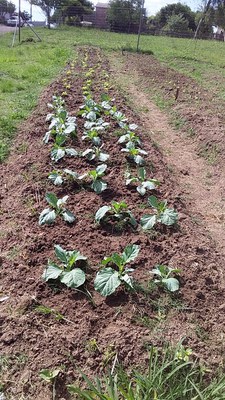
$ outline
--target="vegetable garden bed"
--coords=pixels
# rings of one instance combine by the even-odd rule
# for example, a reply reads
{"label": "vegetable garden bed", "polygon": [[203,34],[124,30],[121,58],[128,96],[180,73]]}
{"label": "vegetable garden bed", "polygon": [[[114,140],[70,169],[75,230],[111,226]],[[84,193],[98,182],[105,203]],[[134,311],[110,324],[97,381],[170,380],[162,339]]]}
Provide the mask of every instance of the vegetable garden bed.
{"label": "vegetable garden bed", "polygon": [[[10,395],[28,399],[50,399],[50,391],[40,379],[39,372],[43,369],[62,368],[56,395],[70,398],[65,386],[79,379],[77,365],[90,376],[112,366],[116,356],[127,367],[146,364],[150,345],[161,346],[168,342],[175,345],[179,342],[192,349],[196,356],[216,366],[221,362],[222,339],[219,334],[224,328],[223,314],[220,309],[224,288],[221,283],[221,271],[211,240],[190,219],[186,205],[182,202],[180,190],[163,160],[162,154],[155,148],[137,115],[129,108],[119,90],[113,86],[113,80],[107,60],[99,49],[84,47],[78,49],[74,60],[70,62],[64,72],[42,95],[39,105],[29,120],[23,124],[9,160],[2,168],[1,203],[1,236],[2,320],[3,332],[1,342],[5,362],[2,375],[3,390]],[[65,141],[57,140],[57,112],[63,112],[68,121]],[[167,276],[170,270],[157,267],[157,265],[165,265],[176,270]],[[125,219],[118,215],[118,205],[122,203],[121,213],[125,213]],[[166,279],[171,278],[179,280],[171,286]],[[128,262],[133,271],[125,271]],[[78,264],[74,270],[76,256]],[[112,257],[102,263],[105,257]]]}

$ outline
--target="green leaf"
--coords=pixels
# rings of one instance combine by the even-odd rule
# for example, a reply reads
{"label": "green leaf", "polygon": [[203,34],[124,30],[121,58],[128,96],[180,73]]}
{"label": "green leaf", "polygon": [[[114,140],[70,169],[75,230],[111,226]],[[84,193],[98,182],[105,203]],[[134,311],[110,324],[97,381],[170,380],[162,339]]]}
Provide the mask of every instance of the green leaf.
{"label": "green leaf", "polygon": [[99,156],[99,160],[102,162],[104,162],[108,160],[109,158],[109,154],[100,152]]}
{"label": "green leaf", "polygon": [[62,208],[62,205],[63,207],[66,203],[69,197],[67,194],[66,196],[64,196],[61,198],[57,200],[57,208]]}
{"label": "green leaf", "polygon": [[121,283],[118,272],[114,270],[111,268],[105,268],[103,269],[97,273],[94,283],[95,290],[99,292],[102,296],[108,296],[115,292]]}
{"label": "green leaf", "polygon": [[87,257],[83,256],[79,251],[73,250],[75,251],[69,251],[68,253],[69,257],[68,260],[68,264],[70,268],[73,267],[73,266],[76,262],[80,260],[82,261],[86,261],[87,259]]}
{"label": "green leaf", "polygon": [[80,268],[76,268],[68,272],[64,272],[62,278],[59,280],[63,283],[68,287],[71,288],[75,288],[79,287],[84,284],[86,278],[85,277],[85,273]]}
{"label": "green leaf", "polygon": [[49,174],[48,179],[50,179],[53,183],[53,184],[57,186],[57,185],[61,185],[63,183],[63,179],[60,174],[56,172],[51,172],[53,173]]}
{"label": "green leaf", "polygon": [[67,263],[68,259],[67,255],[67,251],[63,249],[62,248],[60,245],[56,245],[54,246],[55,250],[55,254],[58,259],[65,264]]}
{"label": "green leaf", "polygon": [[43,273],[42,278],[45,281],[47,281],[51,279],[56,280],[61,275],[63,271],[55,264],[49,264],[45,269]]}
{"label": "green leaf", "polygon": [[58,199],[57,196],[53,193],[52,192],[48,192],[45,197],[47,202],[54,208],[57,208],[57,203]]}
{"label": "green leaf", "polygon": [[71,148],[66,148],[65,151],[66,154],[70,156],[74,156],[72,157],[78,156],[78,153],[75,149]]}
{"label": "green leaf", "polygon": [[132,277],[127,274],[124,275],[119,278],[126,283],[129,287],[133,289],[133,277]]}
{"label": "green leaf", "polygon": [[135,218],[131,212],[127,213],[129,214],[130,223],[134,228],[137,227],[137,222]]}
{"label": "green leaf", "polygon": [[97,174],[101,176],[106,170],[107,169],[107,165],[106,164],[102,164],[98,166],[97,166],[96,170]]}
{"label": "green leaf", "polygon": [[64,220],[65,221],[69,223],[73,223],[75,220],[76,219],[74,214],[68,210],[66,209],[62,212],[62,216]]}
{"label": "green leaf", "polygon": [[145,165],[145,160],[139,155],[135,155],[134,158],[134,162],[138,165],[142,166]]}
{"label": "green leaf", "polygon": [[61,148],[56,148],[52,150],[51,153],[51,158],[52,160],[57,162],[58,161],[63,158],[65,154],[65,150]]}
{"label": "green leaf", "polygon": [[148,200],[149,205],[154,208],[157,209],[159,204],[158,199],[154,196],[153,195],[149,197]]}
{"label": "green leaf", "polygon": [[98,194],[102,193],[103,191],[107,189],[107,183],[104,182],[100,179],[95,180],[91,185],[91,188]]}
{"label": "green leaf", "polygon": [[109,206],[104,206],[100,208],[99,209],[96,213],[95,216],[95,220],[98,224],[100,222],[103,217],[104,219],[104,217],[109,210],[111,210],[111,207]]}
{"label": "green leaf", "polygon": [[39,376],[44,380],[49,383],[52,383],[57,376],[58,376],[61,371],[60,369],[56,369],[51,371],[52,370],[46,369],[44,369],[40,371]]}
{"label": "green leaf", "polygon": [[56,218],[56,214],[54,210],[52,210],[49,208],[47,208],[42,211],[39,217],[39,225],[50,224],[54,222]]}
{"label": "green leaf", "polygon": [[176,211],[173,209],[167,208],[164,212],[160,214],[159,221],[164,224],[168,226],[170,226],[176,223],[178,219],[178,215]]}
{"label": "green leaf", "polygon": [[138,186],[137,189],[138,193],[142,196],[144,196],[146,192],[146,190],[143,184],[142,184]]}
{"label": "green leaf", "polygon": [[155,180],[151,180],[143,182],[144,189],[145,188],[149,190],[153,190],[156,189],[156,185],[157,181]]}
{"label": "green leaf", "polygon": [[124,261],[124,264],[126,264],[132,261],[138,256],[139,250],[140,250],[138,245],[133,245],[129,244],[131,245],[126,246],[122,254],[122,257]]}
{"label": "green leaf", "polygon": [[138,167],[138,175],[141,181],[144,181],[146,177],[146,171],[144,167],[140,167],[139,169]]}
{"label": "green leaf", "polygon": [[157,216],[155,215],[149,215],[147,214],[143,216],[140,221],[140,225],[142,226],[143,230],[148,230],[152,229],[155,224],[156,224],[157,220]]}
{"label": "green leaf", "polygon": [[176,278],[172,278],[173,277],[169,278],[164,278],[163,277],[162,282],[170,292],[174,292],[179,290],[179,282]]}
{"label": "green leaf", "polygon": [[79,178],[79,177],[78,173],[69,169],[64,169],[64,172],[75,179]]}
{"label": "green leaf", "polygon": [[123,258],[117,253],[113,253],[111,257],[111,261],[117,266],[120,268],[122,265],[123,267]]}

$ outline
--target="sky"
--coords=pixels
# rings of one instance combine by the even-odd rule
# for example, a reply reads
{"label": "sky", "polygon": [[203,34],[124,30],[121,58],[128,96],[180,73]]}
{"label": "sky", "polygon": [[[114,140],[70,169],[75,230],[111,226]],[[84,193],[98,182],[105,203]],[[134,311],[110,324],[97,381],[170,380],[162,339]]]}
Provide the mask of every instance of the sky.
{"label": "sky", "polygon": [[[168,4],[175,3],[180,1],[182,3],[187,5],[194,11],[196,11],[202,2],[201,0],[145,0],[145,6],[147,10],[147,15],[153,15],[157,13],[161,8]],[[32,11],[33,16],[33,20],[37,21],[44,20],[45,20],[45,17],[40,8],[35,6],[32,6],[33,12]],[[30,12],[30,6],[29,2],[25,0],[21,0],[21,10],[24,11],[24,10]],[[94,5],[95,4],[99,1],[100,2],[107,2],[107,0],[93,0]],[[16,5],[18,8],[18,1],[13,0],[13,1]]]}

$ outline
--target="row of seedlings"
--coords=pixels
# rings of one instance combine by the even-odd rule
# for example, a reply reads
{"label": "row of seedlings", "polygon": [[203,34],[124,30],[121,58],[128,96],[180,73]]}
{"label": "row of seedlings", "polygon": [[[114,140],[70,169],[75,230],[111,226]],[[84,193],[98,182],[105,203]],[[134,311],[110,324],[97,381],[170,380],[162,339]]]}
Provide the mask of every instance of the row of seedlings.
{"label": "row of seedlings", "polygon": [[[90,161],[96,160],[105,163],[98,165],[96,169],[83,174],[67,169],[50,172],[49,179],[56,185],[61,185],[66,178],[74,180],[85,186],[87,179],[91,179],[90,186],[98,195],[107,189],[107,184],[102,178],[106,172],[109,154],[104,153],[101,133],[109,127],[109,123],[104,121],[102,115],[108,115],[116,121],[122,132],[118,140],[118,144],[124,147],[120,150],[127,155],[127,160],[137,165],[137,175],[126,174],[126,185],[137,184],[137,191],[142,196],[149,190],[155,189],[159,184],[158,179],[146,179],[145,162],[143,156],[148,154],[141,146],[141,139],[135,132],[139,126],[135,124],[129,124],[125,115],[116,109],[108,97],[104,96],[102,103],[96,103],[91,96],[91,79],[94,69],[90,68],[86,74],[86,80],[83,91],[85,101],[78,114],[85,120],[82,140],[89,142],[92,146],[79,154],[77,150],[64,146],[69,135],[74,139],[76,130],[76,117],[70,117],[65,109],[62,97],[53,97],[53,103],[49,105],[52,109],[52,113],[48,114],[47,119],[50,123],[49,129],[44,138],[44,142],[48,143],[50,138],[55,141],[51,152],[51,159],[56,162],[66,155],[83,157]],[[124,250],[122,254],[113,253],[110,257],[106,257],[101,263],[101,268],[96,276],[94,284],[95,289],[104,296],[108,296],[115,292],[118,286],[122,284],[133,289],[133,280],[130,274],[133,270],[126,265],[134,261],[139,252],[139,246],[129,244]],[[49,261],[42,277],[45,281],[57,279],[71,288],[77,288],[83,285],[86,279],[84,271],[76,266],[77,262],[86,262],[87,258],[81,255],[79,251],[67,251],[63,249],[59,245],[55,245],[55,255],[62,264],[56,264]],[[177,222],[177,214],[175,210],[168,208],[165,200],[161,202],[154,196],[150,196],[148,201],[155,213],[142,216],[140,223],[141,227],[145,230],[150,230],[158,221],[168,226]],[[54,193],[46,193],[46,199],[50,206],[41,213],[39,220],[40,225],[52,223],[59,214],[68,223],[74,222],[75,217],[65,206],[68,196],[58,199]],[[124,219],[127,223],[136,228],[138,224],[133,214],[129,211],[126,202],[113,202],[109,205],[104,205],[95,213],[95,221],[100,224],[107,218],[112,218]],[[161,284],[171,291],[179,290],[179,281],[170,275],[174,272],[178,274],[178,270],[163,265],[159,265],[151,271],[158,276],[157,282]],[[87,58],[83,63],[83,67],[87,67]]]}

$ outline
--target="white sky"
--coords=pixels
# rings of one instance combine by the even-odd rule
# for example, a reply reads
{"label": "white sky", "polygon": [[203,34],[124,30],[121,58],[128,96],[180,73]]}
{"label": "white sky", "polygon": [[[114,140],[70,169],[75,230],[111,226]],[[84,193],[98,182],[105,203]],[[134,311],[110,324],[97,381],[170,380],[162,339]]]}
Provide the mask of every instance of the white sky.
{"label": "white sky", "polygon": [[[182,3],[187,5],[194,11],[196,11],[203,1],[199,0],[145,0],[145,6],[147,10],[147,14],[150,15],[148,16],[153,15],[160,10],[161,7],[163,7],[168,4],[176,3],[180,1]],[[35,6],[32,6],[33,14],[33,20],[39,21],[44,20],[45,20],[45,17],[40,8]],[[24,10],[30,12],[30,6],[29,2],[25,0],[21,0],[21,10],[24,11]],[[18,1],[13,0],[17,7],[18,9]],[[107,2],[107,0],[99,0],[99,2]],[[93,1],[95,5],[98,1],[98,0]]]}

